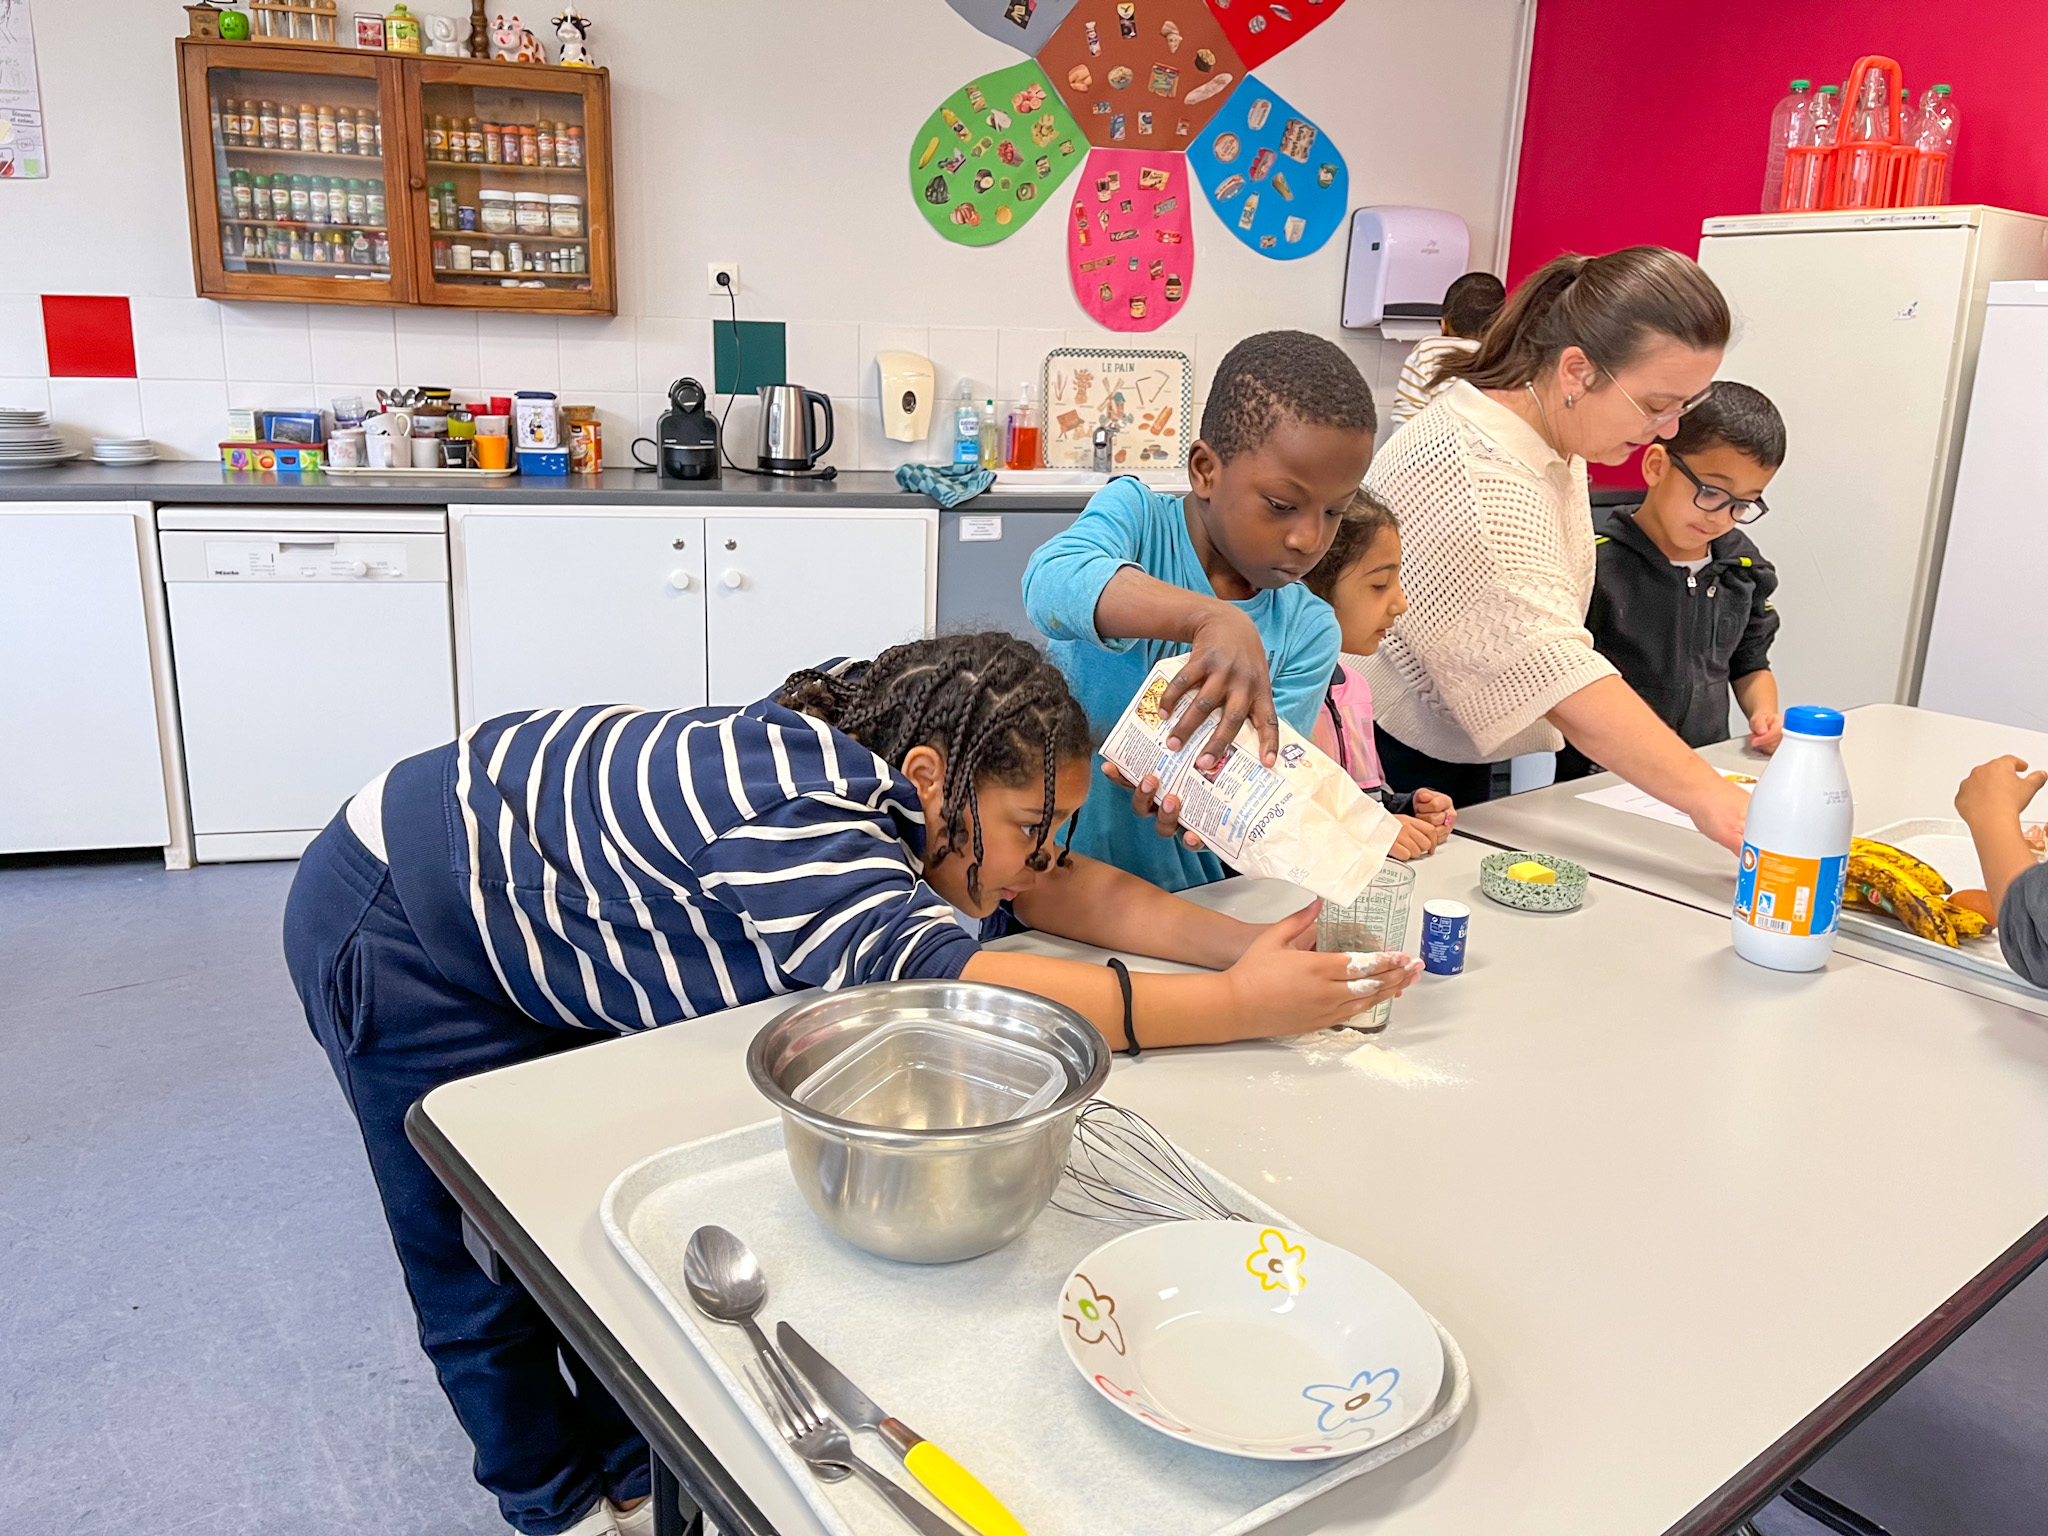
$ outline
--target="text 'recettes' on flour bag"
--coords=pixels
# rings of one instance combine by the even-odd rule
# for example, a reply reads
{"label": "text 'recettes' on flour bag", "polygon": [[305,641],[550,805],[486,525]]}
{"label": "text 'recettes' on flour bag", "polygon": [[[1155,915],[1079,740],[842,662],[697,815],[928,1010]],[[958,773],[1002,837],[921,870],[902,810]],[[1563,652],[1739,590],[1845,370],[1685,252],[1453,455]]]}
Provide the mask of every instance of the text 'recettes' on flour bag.
{"label": "text 'recettes' on flour bag", "polygon": [[[1381,867],[1399,830],[1398,820],[1356,786],[1346,771],[1282,721],[1277,767],[1261,763],[1256,729],[1245,724],[1215,770],[1205,773],[1195,766],[1218,721],[1212,714],[1176,753],[1165,746],[1171,725],[1160,704],[1170,681],[1189,659],[1185,654],[1160,661],[1108,736],[1101,752],[1131,783],[1155,774],[1164,793],[1181,799],[1180,824],[1199,835],[1212,852],[1244,874],[1282,879],[1340,906],[1355,902]],[[1193,704],[1189,694],[1175,718]]]}

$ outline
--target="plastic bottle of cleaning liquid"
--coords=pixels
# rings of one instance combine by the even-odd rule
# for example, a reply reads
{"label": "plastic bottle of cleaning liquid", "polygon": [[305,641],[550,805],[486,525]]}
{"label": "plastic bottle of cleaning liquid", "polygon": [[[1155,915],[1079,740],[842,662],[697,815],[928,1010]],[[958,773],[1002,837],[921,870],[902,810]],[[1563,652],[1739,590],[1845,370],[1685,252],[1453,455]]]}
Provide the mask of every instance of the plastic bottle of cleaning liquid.
{"label": "plastic bottle of cleaning liquid", "polygon": [[1834,948],[1852,835],[1853,799],[1839,748],[1845,718],[1834,709],[1796,705],[1785,712],[1783,740],[1753,794],[1747,817],[1732,921],[1735,952],[1750,962],[1778,970],[1802,971],[1822,968]]}
{"label": "plastic bottle of cleaning liquid", "polygon": [[973,401],[971,381],[963,381],[959,403],[956,412],[956,437],[952,461],[957,465],[978,466],[980,462],[980,431],[979,412]]}
{"label": "plastic bottle of cleaning liquid", "polygon": [[1039,468],[1040,432],[1038,409],[1035,398],[1035,387],[1029,380],[1020,384],[1016,408],[1010,413],[1008,425],[1006,467],[1014,472]]}
{"label": "plastic bottle of cleaning liquid", "polygon": [[1808,143],[1811,131],[1811,81],[1804,79],[1795,79],[1790,82],[1788,94],[1778,103],[1773,115],[1767,152],[1767,168],[1761,203],[1761,212],[1774,213],[1784,211],[1785,166],[1788,149]]}
{"label": "plastic bottle of cleaning liquid", "polygon": [[978,463],[982,469],[994,470],[1004,468],[1001,425],[994,402],[992,398],[985,400],[978,422]]}

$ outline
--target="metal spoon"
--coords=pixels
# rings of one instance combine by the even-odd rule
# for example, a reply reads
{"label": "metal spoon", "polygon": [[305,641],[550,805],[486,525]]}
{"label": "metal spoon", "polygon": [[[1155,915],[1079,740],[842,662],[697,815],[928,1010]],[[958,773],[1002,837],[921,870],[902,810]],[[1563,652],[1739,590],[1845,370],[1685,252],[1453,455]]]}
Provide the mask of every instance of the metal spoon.
{"label": "metal spoon", "polygon": [[780,1393],[800,1403],[809,1403],[809,1395],[754,1320],[767,1297],[767,1281],[756,1257],[743,1241],[722,1226],[706,1225],[694,1231],[685,1250],[685,1285],[692,1301],[705,1316],[744,1329],[770,1381]]}

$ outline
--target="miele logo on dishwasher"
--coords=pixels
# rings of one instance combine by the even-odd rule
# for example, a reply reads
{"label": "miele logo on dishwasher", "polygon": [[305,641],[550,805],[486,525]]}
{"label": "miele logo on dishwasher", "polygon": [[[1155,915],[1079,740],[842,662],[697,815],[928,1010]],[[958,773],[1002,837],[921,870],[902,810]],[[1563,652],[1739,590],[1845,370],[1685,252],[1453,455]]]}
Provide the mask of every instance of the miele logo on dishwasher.
{"label": "miele logo on dishwasher", "polygon": [[405,549],[401,544],[343,540],[329,540],[302,544],[286,541],[240,540],[208,540],[205,548],[208,577],[215,580],[326,580],[401,579],[406,575]]}

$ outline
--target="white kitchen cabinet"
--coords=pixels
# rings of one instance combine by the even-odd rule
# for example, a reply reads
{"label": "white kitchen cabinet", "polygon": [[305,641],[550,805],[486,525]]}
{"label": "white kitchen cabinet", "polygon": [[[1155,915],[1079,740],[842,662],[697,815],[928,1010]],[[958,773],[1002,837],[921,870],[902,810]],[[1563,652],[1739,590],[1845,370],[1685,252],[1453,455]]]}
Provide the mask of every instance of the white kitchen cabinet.
{"label": "white kitchen cabinet", "polygon": [[166,845],[173,839],[151,638],[157,588],[147,504],[109,503],[0,503],[0,753],[0,852],[35,852]]}
{"label": "white kitchen cabinet", "polygon": [[749,703],[773,691],[789,673],[836,655],[864,656],[929,632],[935,591],[935,514],[787,516],[771,506],[745,507],[696,518],[654,508],[459,506],[449,509],[456,590],[458,692],[463,726],[512,710],[611,701],[661,708]]}
{"label": "white kitchen cabinet", "polygon": [[741,705],[771,693],[792,672],[835,656],[866,657],[927,632],[927,568],[931,526],[924,520],[878,517],[707,517],[709,589],[707,620],[709,703]]}
{"label": "white kitchen cabinet", "polygon": [[458,620],[467,661],[461,713],[465,726],[510,711],[568,704],[619,702],[659,708],[690,708],[706,703],[704,520],[662,513],[608,512],[523,513],[476,509],[460,519]]}

